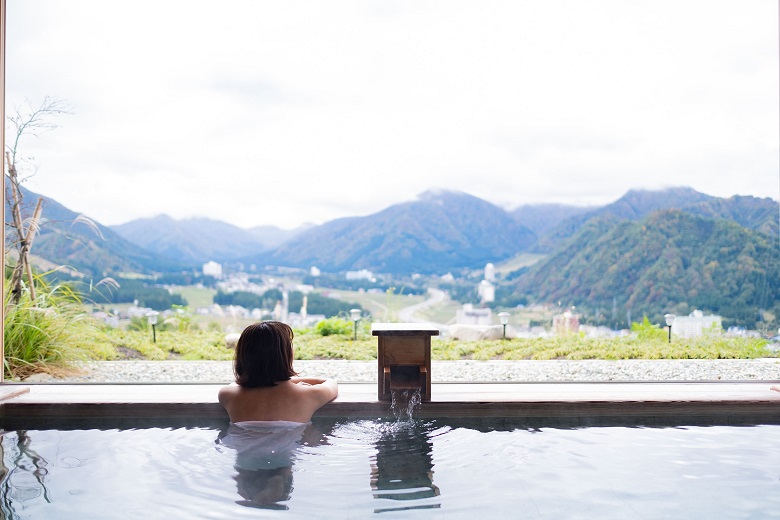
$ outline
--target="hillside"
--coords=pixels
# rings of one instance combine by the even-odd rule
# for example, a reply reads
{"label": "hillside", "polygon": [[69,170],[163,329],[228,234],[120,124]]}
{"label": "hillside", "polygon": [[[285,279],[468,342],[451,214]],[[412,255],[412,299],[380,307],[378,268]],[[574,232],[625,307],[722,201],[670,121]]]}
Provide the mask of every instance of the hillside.
{"label": "hillside", "polygon": [[603,207],[568,217],[540,232],[538,241],[532,246],[531,251],[539,253],[548,253],[573,236],[589,220],[600,217],[611,216],[634,221],[640,220],[654,212],[666,209],[679,209],[696,216],[733,221],[746,228],[771,236],[778,236],[778,203],[772,199],[747,196],[734,196],[727,199],[710,196],[685,187],[655,191],[647,190],[631,190],[618,200]]}
{"label": "hillside", "polygon": [[223,262],[262,251],[270,247],[251,232],[221,221],[204,218],[196,218],[181,220],[176,220],[166,215],[160,215],[152,218],[138,219],[124,224],[112,226],[113,230],[127,240],[141,247],[155,252],[160,256],[181,261],[193,265],[200,265],[211,260]]}
{"label": "hillside", "polygon": [[294,241],[284,244],[266,256],[245,259],[246,263],[266,263],[307,268],[314,265],[325,271],[337,271],[363,269],[386,273],[443,273],[454,269],[482,267],[487,262],[495,262],[509,257],[531,245],[535,239],[533,232],[518,223],[504,210],[483,200],[461,192],[441,191],[424,192],[416,201],[397,204],[377,213],[364,217],[345,218],[332,221],[300,234]]}
{"label": "hillside", "polygon": [[712,200],[714,197],[703,194],[687,187],[680,187],[661,190],[631,190],[611,204],[566,218],[542,234],[532,248],[532,252],[543,253],[549,253],[576,233],[585,223],[594,218],[608,216],[613,216],[621,219],[636,220],[643,218],[657,210],[679,208]]}
{"label": "hillside", "polygon": [[[148,274],[155,272],[178,271],[185,267],[181,262],[162,258],[125,240],[109,228],[98,223],[94,223],[98,232],[80,219],[78,214],[52,199],[44,196],[44,201],[40,231],[34,242],[32,253],[55,265],[66,265],[88,276],[101,276],[123,272],[134,272]],[[41,195],[30,191],[22,187],[25,205],[22,211],[23,218],[29,218],[36,202]],[[6,206],[6,220],[11,219]],[[9,233],[8,240],[16,238]]]}
{"label": "hillside", "polygon": [[[776,249],[771,249],[778,232],[778,203],[772,200],[737,196],[726,199],[711,197],[685,188],[657,192],[633,191],[608,206],[566,217],[572,207],[538,207],[523,213],[530,225],[539,230],[549,227],[543,238],[555,237],[555,248],[532,268],[527,261],[519,271],[501,273],[518,291],[538,301],[570,303],[595,314],[591,321],[613,325],[626,321],[629,310],[637,320],[645,313],[656,317],[668,311],[685,314],[695,307],[723,314],[735,323],[752,324],[765,310],[780,316]],[[152,248],[154,253],[127,241],[110,228],[97,224],[101,237],[78,219],[78,214],[45,197],[44,222],[32,252],[55,265],[67,264],[90,276],[130,272],[176,272],[196,267],[206,259],[307,268],[314,265],[327,273],[361,269],[393,274],[441,274],[481,268],[488,262],[497,263],[533,252],[536,235],[516,220],[517,212],[510,213],[479,198],[459,192],[429,191],[413,201],[397,204],[369,216],[338,219],[306,230],[283,231],[270,228],[246,230],[208,219],[178,221],[162,216],[119,227],[128,235]],[[269,250],[253,232],[283,243]],[[39,195],[25,191],[26,202],[31,207]],[[662,208],[673,201],[681,207],[671,210]],[[562,218],[554,228],[549,223]]]}
{"label": "hillside", "polygon": [[778,237],[778,202],[768,198],[758,198],[750,196],[734,196],[727,199],[715,198],[705,202],[684,206],[680,209],[694,215],[715,219],[731,220],[748,229],[756,231],[771,237]]}
{"label": "hillside", "polygon": [[721,314],[732,324],[754,326],[761,310],[772,310],[780,317],[780,268],[776,241],[761,233],[747,229],[732,221],[703,218],[680,210],[665,210],[654,213],[639,221],[622,219],[610,214],[591,219],[565,244],[517,279],[516,289],[540,300],[587,308],[593,320],[615,325],[625,324],[628,312],[635,320],[646,314],[658,322],[664,313],[686,314],[696,308]]}

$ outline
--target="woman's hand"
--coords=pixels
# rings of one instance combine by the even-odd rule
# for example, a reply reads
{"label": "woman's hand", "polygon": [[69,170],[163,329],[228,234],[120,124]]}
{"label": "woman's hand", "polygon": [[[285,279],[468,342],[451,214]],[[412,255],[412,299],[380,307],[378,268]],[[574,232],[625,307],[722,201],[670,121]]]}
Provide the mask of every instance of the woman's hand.
{"label": "woman's hand", "polygon": [[306,386],[311,386],[324,383],[327,380],[323,378],[305,377],[291,377],[291,381],[296,384],[300,384]]}

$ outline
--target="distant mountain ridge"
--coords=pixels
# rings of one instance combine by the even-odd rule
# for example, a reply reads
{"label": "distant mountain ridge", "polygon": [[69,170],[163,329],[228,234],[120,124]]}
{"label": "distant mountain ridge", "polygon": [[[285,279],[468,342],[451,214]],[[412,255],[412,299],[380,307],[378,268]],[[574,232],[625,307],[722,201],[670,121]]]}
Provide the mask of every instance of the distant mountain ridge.
{"label": "distant mountain ridge", "polygon": [[768,198],[758,198],[747,196],[733,196],[727,199],[714,198],[702,203],[683,206],[682,210],[691,214],[713,219],[731,220],[744,227],[771,237],[777,237],[780,232],[778,217],[778,203]]}
{"label": "distant mountain ridge", "polygon": [[[86,276],[102,276],[124,272],[134,272],[148,274],[155,272],[176,271],[186,268],[185,263],[163,258],[124,239],[111,229],[96,222],[90,224],[82,215],[67,208],[53,199],[28,190],[22,186],[21,191],[25,202],[21,210],[23,219],[30,218],[34,207],[39,197],[43,198],[42,220],[39,231],[33,242],[32,254],[56,265],[69,266]],[[11,219],[9,209],[6,203],[5,218],[8,223]],[[12,241],[16,238],[9,232],[6,237]]]}
{"label": "distant mountain ridge", "polygon": [[152,218],[139,219],[123,224],[110,227],[127,240],[146,249],[152,250],[162,256],[195,265],[202,264],[210,260],[226,262],[265,250],[281,243],[297,234],[269,226],[247,230],[224,222],[206,218],[196,218],[176,220],[166,215],[159,215]]}
{"label": "distant mountain ridge", "polygon": [[432,190],[422,194],[414,201],[397,204],[369,216],[338,219],[301,233],[294,241],[284,244],[267,254],[243,260],[258,264],[266,263],[307,268],[314,265],[323,270],[334,271],[365,269],[386,273],[430,273],[445,272],[450,269],[482,267],[486,262],[502,260],[530,246],[536,238],[533,232],[513,219],[506,211],[486,201],[461,192],[441,190]]}
{"label": "distant mountain ridge", "polygon": [[596,208],[590,207],[583,207],[558,204],[530,204],[521,206],[510,212],[515,219],[534,232],[537,236],[542,235],[562,221],[575,216],[593,211]]}
{"label": "distant mountain ridge", "polygon": [[[210,219],[175,220],[163,215],[110,228],[96,223],[93,230],[79,214],[44,196],[44,220],[31,252],[54,265],[67,264],[87,276],[105,276],[122,272],[155,273],[198,269],[207,260],[307,268],[315,266],[326,272],[366,269],[379,273],[403,274],[441,274],[484,267],[487,262],[500,262],[524,252],[544,251],[548,254],[531,267],[520,267],[510,277],[515,292],[533,301],[576,305],[586,322],[623,326],[646,315],[658,323],[666,311],[684,315],[696,308],[724,315],[728,323],[754,327],[766,316],[780,316],[780,229],[778,201],[738,195],[727,199],[709,196],[685,187],[659,191],[631,190],[617,201],[597,209],[547,205],[519,208],[510,212],[469,194],[438,189],[422,193],[416,200],[397,204],[369,216],[337,219],[318,226],[288,233],[272,228],[248,230]],[[27,205],[32,207],[39,195],[23,189]]]}
{"label": "distant mountain ridge", "polygon": [[292,239],[301,233],[316,226],[315,224],[308,223],[302,225],[297,228],[290,230],[268,225],[262,226],[257,226],[247,229],[249,233],[260,241],[266,249],[271,249],[276,247],[287,241]]}
{"label": "distant mountain ridge", "polygon": [[659,210],[679,209],[692,214],[717,219],[733,220],[745,227],[768,234],[777,233],[777,202],[767,198],[763,199],[754,197],[736,196],[726,199],[710,196],[696,191],[688,187],[678,187],[661,190],[631,190],[611,204],[569,217],[562,220],[540,235],[532,250],[538,253],[549,253],[575,234],[585,223],[594,218],[609,215],[633,221],[640,220]]}

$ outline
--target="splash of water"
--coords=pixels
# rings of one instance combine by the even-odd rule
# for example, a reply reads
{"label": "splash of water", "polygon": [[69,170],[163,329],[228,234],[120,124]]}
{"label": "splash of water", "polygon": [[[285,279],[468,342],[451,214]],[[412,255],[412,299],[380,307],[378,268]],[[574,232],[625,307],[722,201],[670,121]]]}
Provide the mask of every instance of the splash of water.
{"label": "splash of water", "polygon": [[413,420],[413,416],[414,410],[420,406],[422,394],[420,389],[409,390],[408,388],[401,390],[391,390],[391,410],[397,421],[409,421]]}

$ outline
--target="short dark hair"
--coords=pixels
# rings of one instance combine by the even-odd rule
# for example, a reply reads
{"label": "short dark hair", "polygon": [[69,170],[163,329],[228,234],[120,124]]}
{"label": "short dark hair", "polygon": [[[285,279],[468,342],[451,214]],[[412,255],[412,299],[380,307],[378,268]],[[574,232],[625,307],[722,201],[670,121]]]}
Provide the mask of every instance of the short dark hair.
{"label": "short dark hair", "polygon": [[292,344],[294,333],[288,325],[277,321],[265,321],[250,325],[242,333],[235,348],[234,371],[237,384],[246,388],[275,386],[277,382],[286,381],[297,374],[293,369],[293,351]]}

